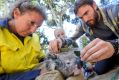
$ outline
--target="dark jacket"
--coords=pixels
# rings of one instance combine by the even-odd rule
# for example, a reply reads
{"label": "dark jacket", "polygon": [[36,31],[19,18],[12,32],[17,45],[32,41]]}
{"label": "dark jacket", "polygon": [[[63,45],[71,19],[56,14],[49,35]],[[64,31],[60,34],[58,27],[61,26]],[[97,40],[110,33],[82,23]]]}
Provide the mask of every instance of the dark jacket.
{"label": "dark jacket", "polygon": [[[115,39],[109,40],[112,44],[114,47],[116,51],[116,54],[118,50],[119,36],[119,4],[118,3],[116,4],[111,4],[106,6],[100,7],[99,6],[99,11],[102,17],[103,21],[103,22],[114,34],[114,36],[115,34],[117,38]],[[91,29],[90,30],[90,26],[89,28],[83,21],[80,21],[79,27],[78,25],[75,33],[72,37],[71,37],[67,39],[66,39],[64,43],[68,45],[72,44],[72,42],[76,40],[78,38],[83,34],[85,33],[89,35],[90,38],[93,33]]]}

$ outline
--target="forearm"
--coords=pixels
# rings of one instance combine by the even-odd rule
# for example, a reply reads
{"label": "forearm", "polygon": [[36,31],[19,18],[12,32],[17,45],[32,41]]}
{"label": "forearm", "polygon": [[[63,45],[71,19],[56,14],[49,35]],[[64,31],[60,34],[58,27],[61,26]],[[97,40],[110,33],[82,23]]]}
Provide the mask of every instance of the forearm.
{"label": "forearm", "polygon": [[80,36],[84,34],[84,32],[83,31],[79,31],[79,33],[77,30],[73,36],[69,38],[65,38],[63,41],[63,47],[65,45],[69,46],[73,44],[74,42],[75,44],[75,42]]}

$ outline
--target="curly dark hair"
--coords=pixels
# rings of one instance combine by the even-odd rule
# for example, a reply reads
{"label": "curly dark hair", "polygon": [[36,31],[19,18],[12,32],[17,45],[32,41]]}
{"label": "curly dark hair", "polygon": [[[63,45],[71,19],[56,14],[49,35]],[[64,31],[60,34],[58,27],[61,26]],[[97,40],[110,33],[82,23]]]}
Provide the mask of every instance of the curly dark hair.
{"label": "curly dark hair", "polygon": [[88,5],[92,5],[94,1],[95,0],[76,0],[74,7],[74,13],[77,14],[78,9],[82,6],[88,4]]}

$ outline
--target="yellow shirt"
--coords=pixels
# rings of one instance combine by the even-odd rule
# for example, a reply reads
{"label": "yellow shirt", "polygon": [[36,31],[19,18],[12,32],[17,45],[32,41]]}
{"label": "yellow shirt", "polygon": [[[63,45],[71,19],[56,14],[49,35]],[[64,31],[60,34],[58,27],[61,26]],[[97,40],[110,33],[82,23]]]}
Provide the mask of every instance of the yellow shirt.
{"label": "yellow shirt", "polygon": [[28,36],[24,38],[24,44],[20,41],[22,40],[19,40],[17,36],[16,36],[12,33],[11,33],[5,28],[0,28],[0,74],[3,73],[11,73],[16,72],[29,70],[33,68],[38,64],[40,59],[44,57],[46,55],[42,52],[41,48],[38,35],[35,34],[35,33],[31,36],[33,37]]}

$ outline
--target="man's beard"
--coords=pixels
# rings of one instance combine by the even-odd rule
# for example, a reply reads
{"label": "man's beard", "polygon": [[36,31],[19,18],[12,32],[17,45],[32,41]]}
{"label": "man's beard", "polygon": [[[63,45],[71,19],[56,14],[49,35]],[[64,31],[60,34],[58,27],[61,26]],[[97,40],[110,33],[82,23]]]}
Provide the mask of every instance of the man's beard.
{"label": "man's beard", "polygon": [[[98,14],[94,9],[94,19],[92,19],[86,22],[87,25],[92,28],[93,27],[98,23]],[[93,21],[92,23],[94,24],[91,24],[90,22]]]}

